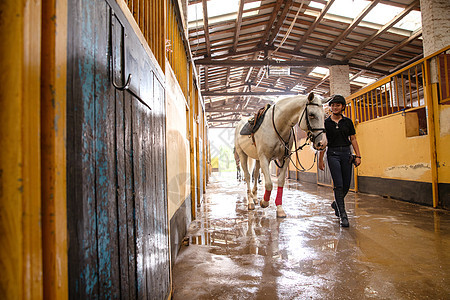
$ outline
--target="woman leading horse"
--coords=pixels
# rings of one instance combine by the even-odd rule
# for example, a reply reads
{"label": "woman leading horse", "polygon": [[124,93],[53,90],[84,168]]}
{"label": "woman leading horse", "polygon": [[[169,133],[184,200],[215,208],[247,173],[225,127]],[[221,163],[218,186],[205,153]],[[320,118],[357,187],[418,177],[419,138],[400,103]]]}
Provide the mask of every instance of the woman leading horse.
{"label": "woman leading horse", "polygon": [[248,210],[254,209],[257,202],[257,179],[254,183],[253,189],[250,188],[250,176],[248,168],[248,158],[256,159],[255,172],[259,172],[260,166],[264,176],[265,188],[264,198],[260,202],[261,207],[268,207],[273,186],[269,169],[269,162],[277,159],[280,170],[277,180],[278,187],[275,202],[277,209],[277,217],[282,218],[287,217],[282,207],[282,196],[288,162],[289,158],[292,153],[293,138],[293,128],[297,123],[302,130],[306,131],[309,139],[316,150],[321,150],[325,149],[327,142],[324,127],[324,112],[320,98],[311,92],[308,96],[300,95],[280,100],[268,109],[259,129],[252,136],[240,134],[242,128],[247,122],[246,118],[242,120],[236,125],[235,136],[235,149],[239,156],[245,180],[247,184],[247,192]]}

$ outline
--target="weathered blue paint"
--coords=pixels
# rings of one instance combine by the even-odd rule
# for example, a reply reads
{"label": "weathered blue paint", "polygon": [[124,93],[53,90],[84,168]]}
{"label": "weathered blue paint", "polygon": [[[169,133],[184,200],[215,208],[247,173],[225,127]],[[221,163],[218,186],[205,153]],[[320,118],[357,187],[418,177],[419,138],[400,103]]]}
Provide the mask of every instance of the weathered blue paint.
{"label": "weathered blue paint", "polygon": [[80,275],[81,279],[81,281],[85,286],[85,291],[86,295],[93,295],[94,293],[94,289],[97,284],[97,279],[98,277],[96,273],[96,269],[89,265],[86,265]]}

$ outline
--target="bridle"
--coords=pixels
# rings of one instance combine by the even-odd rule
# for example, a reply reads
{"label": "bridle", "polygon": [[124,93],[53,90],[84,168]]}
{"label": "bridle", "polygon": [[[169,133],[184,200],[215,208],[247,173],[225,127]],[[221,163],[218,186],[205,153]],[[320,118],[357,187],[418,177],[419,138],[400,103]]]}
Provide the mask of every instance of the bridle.
{"label": "bridle", "polygon": [[[313,128],[309,122],[308,113],[308,106],[316,106],[320,107],[320,104],[308,102],[305,107],[301,116],[298,124],[300,125],[304,116],[306,115],[305,119],[306,121],[308,131],[307,134],[307,138],[304,144],[297,148],[296,144],[296,140],[293,127],[290,129],[288,140],[286,141],[282,138],[276,127],[274,119],[275,107],[277,105],[273,105],[272,110],[272,119],[273,127],[278,137],[284,146],[285,148],[285,153],[283,157],[283,162],[281,166],[280,166],[275,159],[274,161],[278,168],[282,168],[287,158],[289,158],[292,162],[291,155],[295,152],[299,163],[303,170],[297,168],[294,162],[294,166],[300,171],[306,171],[311,169],[314,164],[316,160],[316,154],[314,160],[313,165],[307,170],[302,166],[298,157],[298,151],[303,149],[308,144],[308,140],[314,143],[318,136],[326,132],[325,128]],[[289,142],[292,134],[294,137],[294,142],[296,149],[292,152],[289,147]],[[314,135],[313,133],[318,131],[318,133]]]}

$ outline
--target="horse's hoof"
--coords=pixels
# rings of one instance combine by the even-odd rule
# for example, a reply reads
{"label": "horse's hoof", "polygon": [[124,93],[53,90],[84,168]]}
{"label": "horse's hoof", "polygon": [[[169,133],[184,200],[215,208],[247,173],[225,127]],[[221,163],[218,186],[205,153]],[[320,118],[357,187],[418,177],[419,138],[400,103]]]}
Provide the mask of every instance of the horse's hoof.
{"label": "horse's hoof", "polygon": [[286,218],[286,215],[281,205],[278,205],[277,208],[277,218]]}
{"label": "horse's hoof", "polygon": [[269,202],[264,200],[261,200],[260,202],[260,206],[263,208],[265,208],[269,206]]}
{"label": "horse's hoof", "polygon": [[258,202],[257,197],[254,197],[253,202],[255,205],[259,203]]}
{"label": "horse's hoof", "polygon": [[254,210],[255,208],[255,204],[251,202],[248,204],[248,210]]}

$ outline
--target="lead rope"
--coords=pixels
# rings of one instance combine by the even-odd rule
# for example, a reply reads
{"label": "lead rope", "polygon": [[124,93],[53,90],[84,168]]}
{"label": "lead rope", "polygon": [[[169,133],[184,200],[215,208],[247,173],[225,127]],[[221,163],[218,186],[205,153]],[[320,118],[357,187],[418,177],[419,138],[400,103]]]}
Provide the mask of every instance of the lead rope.
{"label": "lead rope", "polygon": [[[284,165],[286,161],[286,158],[289,158],[291,162],[293,162],[291,156],[295,151],[297,158],[301,166],[301,164],[298,158],[298,151],[304,149],[302,148],[308,144],[309,135],[307,138],[304,144],[293,151],[290,150],[288,146],[292,134],[294,138],[295,147],[297,147],[297,145],[294,130],[292,127],[291,130],[290,129],[288,140],[286,141],[282,138],[275,125],[274,119],[275,105],[273,105],[272,110],[273,108],[272,115],[272,121],[275,132],[276,132],[279,139],[282,143],[285,148],[285,153],[283,157],[283,162],[280,167],[276,159],[274,161],[277,167],[281,169]],[[301,122],[306,110],[306,106],[305,109],[302,114],[300,121]],[[294,165],[299,171],[303,171],[299,169]],[[314,161],[315,163],[315,158]]]}

